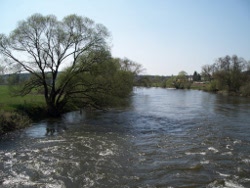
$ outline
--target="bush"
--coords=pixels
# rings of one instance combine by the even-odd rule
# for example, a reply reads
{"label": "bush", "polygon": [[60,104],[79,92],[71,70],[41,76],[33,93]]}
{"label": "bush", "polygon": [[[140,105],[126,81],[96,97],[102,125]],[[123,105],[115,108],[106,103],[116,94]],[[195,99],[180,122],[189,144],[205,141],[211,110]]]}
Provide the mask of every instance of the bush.
{"label": "bush", "polygon": [[26,118],[28,116],[31,120],[35,121],[40,120],[44,118],[48,117],[47,110],[46,112],[46,107],[44,105],[36,104],[26,103],[24,104],[18,104],[12,105],[16,111],[17,113],[21,114],[25,114]]}
{"label": "bush", "polygon": [[22,115],[16,112],[10,112],[0,111],[0,134],[1,134],[23,128],[27,126],[31,123],[30,119],[27,117],[28,116]]}
{"label": "bush", "polygon": [[240,92],[242,96],[250,96],[250,83],[249,82],[247,83],[240,88]]}
{"label": "bush", "polygon": [[213,79],[210,83],[206,84],[206,88],[205,89],[206,91],[210,91],[213,92],[218,91],[217,84],[218,83],[214,80]]}

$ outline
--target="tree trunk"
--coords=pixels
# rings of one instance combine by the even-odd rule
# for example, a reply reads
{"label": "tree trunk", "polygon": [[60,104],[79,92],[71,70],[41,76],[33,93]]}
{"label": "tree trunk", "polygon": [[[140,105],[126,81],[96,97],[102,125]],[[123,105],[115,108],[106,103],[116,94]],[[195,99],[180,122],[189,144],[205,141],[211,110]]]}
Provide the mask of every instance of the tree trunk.
{"label": "tree trunk", "polygon": [[47,112],[50,116],[55,117],[61,116],[59,115],[61,114],[59,109],[58,108],[55,104],[51,102],[47,102]]}

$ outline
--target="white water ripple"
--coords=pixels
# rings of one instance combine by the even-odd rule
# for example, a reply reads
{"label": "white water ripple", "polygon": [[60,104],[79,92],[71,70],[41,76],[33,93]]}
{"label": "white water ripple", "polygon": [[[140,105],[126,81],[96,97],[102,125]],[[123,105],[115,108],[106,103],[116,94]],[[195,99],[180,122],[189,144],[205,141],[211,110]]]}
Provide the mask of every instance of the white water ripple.
{"label": "white water ripple", "polygon": [[111,149],[106,149],[106,150],[99,153],[100,156],[103,156],[114,155],[113,151],[109,150]]}
{"label": "white water ripple", "polygon": [[219,150],[213,147],[209,147],[208,150],[213,152],[214,153],[218,153],[219,151]]}

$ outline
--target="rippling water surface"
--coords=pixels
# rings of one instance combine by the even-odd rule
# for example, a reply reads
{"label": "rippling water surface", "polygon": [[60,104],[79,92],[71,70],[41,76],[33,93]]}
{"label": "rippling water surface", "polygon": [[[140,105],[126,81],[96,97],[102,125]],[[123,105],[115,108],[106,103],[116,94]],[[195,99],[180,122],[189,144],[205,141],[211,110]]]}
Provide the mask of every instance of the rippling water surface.
{"label": "rippling water surface", "polygon": [[[192,91],[149,88],[135,88],[134,95],[131,100],[131,107],[120,110],[112,110],[108,112],[86,112],[82,114],[75,112],[66,114],[60,119],[49,119],[40,122],[27,129],[6,135],[0,139],[0,187],[6,188],[13,187],[72,187],[118,187],[143,187],[167,187],[171,188],[180,187],[200,187],[237,188],[250,187],[250,98],[226,97],[198,91]],[[55,129],[55,133],[46,135],[46,128]]]}

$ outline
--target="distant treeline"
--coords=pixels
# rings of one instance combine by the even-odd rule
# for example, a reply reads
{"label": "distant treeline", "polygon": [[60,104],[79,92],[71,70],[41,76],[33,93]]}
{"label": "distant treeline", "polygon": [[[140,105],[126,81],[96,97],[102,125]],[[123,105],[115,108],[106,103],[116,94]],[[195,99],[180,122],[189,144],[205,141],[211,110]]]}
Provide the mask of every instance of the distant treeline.
{"label": "distant treeline", "polygon": [[172,77],[170,76],[161,76],[153,75],[155,76],[151,75],[137,75],[135,78],[134,84],[135,86],[146,87],[165,87],[166,80],[167,80]]}
{"label": "distant treeline", "polygon": [[29,79],[31,75],[32,74],[26,73],[15,73],[11,74],[6,74],[0,75],[0,84],[4,85],[9,84],[18,84],[24,81]]}
{"label": "distant treeline", "polygon": [[186,75],[188,74],[184,71],[181,71],[178,75],[174,76],[175,75],[169,76],[161,76],[153,75],[155,76],[149,75],[137,75],[135,79],[134,85],[136,86],[147,87],[160,87],[167,88],[186,89],[190,89],[192,81],[193,82],[198,82],[202,79],[200,75],[195,71],[193,75]]}
{"label": "distant treeline", "polygon": [[175,89],[200,89],[202,90],[216,92],[233,95],[250,96],[250,61],[247,61],[243,58],[239,57],[235,55],[231,56],[227,56],[219,58],[211,65],[203,65],[201,73],[197,73],[195,70],[193,75],[187,75],[186,71],[181,71],[178,75],[174,76],[159,76],[141,75],[137,76],[134,84],[135,86],[152,87],[177,88]]}
{"label": "distant treeline", "polygon": [[[197,71],[194,71],[193,75],[188,75],[185,71],[181,71],[178,75],[167,76],[151,75],[136,75],[134,79],[134,86],[145,87],[161,87],[165,88],[188,89],[198,89],[215,92],[220,92],[233,94],[245,96],[250,96],[250,61],[247,61],[235,55],[231,57],[229,56],[222,57],[217,59],[214,64],[208,65],[203,65],[201,73],[197,73]],[[25,80],[30,78],[30,74],[26,73],[20,74],[10,74],[0,75],[0,84],[17,84]]]}

